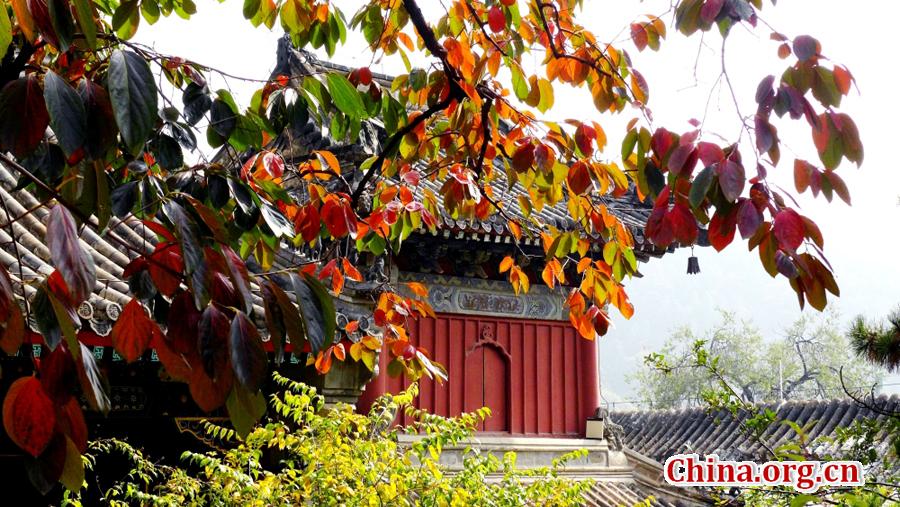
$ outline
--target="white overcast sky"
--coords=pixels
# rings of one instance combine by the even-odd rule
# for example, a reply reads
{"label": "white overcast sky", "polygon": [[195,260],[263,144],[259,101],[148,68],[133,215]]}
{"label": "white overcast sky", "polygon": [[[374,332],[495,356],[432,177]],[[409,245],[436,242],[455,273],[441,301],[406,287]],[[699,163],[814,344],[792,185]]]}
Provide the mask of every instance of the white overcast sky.
{"label": "white overcast sky", "polygon": [[[775,8],[766,0],[762,18],[788,37],[809,33],[821,41],[824,55],[851,68],[861,94],[854,92],[841,105],[857,122],[865,148],[865,160],[861,170],[845,162],[838,171],[850,188],[854,206],[849,207],[839,200],[829,204],[806,193],[798,199],[804,213],[816,219],[825,237],[825,252],[835,269],[843,297],[832,302],[846,321],[858,314],[881,318],[900,302],[900,172],[890,151],[898,148],[897,124],[900,113],[896,91],[900,75],[895,64],[896,34],[877,20],[900,19],[900,2],[827,0],[780,2]],[[637,313],[629,322],[616,315],[614,328],[601,342],[601,377],[605,399],[632,399],[634,395],[624,376],[642,365],[642,356],[659,348],[672,330],[687,324],[699,332],[717,323],[719,308],[736,311],[742,317],[752,320],[768,338],[775,338],[801,314],[795,295],[783,278],[771,279],[762,269],[755,251],[750,253],[739,239],[721,254],[709,248],[695,250],[703,273],[692,277],[685,274],[689,251],[682,250],[642,266],[643,277],[628,284]],[[740,127],[729,92],[711,89],[720,71],[721,38],[716,31],[705,35],[702,47],[698,36],[687,38],[673,30],[658,53],[638,53],[630,43],[623,44],[651,86],[650,104],[656,124],[677,131],[687,131],[689,118],[702,118],[708,101],[707,130],[734,141]],[[198,14],[189,22],[173,17],[139,29],[137,40],[154,46],[161,52],[182,56],[229,73],[252,78],[267,78],[275,64],[275,45],[281,29],[253,28],[241,15],[241,1],[198,0]],[[769,40],[769,30],[761,27],[753,31],[738,26],[727,39],[728,70],[745,116],[755,109],[754,93],[759,80],[769,74],[780,75],[787,63],[776,57],[777,44]],[[622,29],[641,14],[660,14],[668,10],[669,0],[626,1],[585,0],[580,19],[605,41],[622,39]],[[610,138],[609,157],[615,157],[625,122],[637,113],[630,111],[616,117],[597,114],[585,92],[559,87],[554,108],[548,114],[555,119],[574,118],[599,121]],[[786,119],[775,122],[786,145],[779,168],[770,172],[770,180],[792,190],[792,163],[795,156],[817,161],[808,128]],[[350,66],[369,65],[371,57],[360,36],[352,36],[331,60]],[[245,106],[254,86],[232,80],[228,84]],[[403,71],[397,60],[373,63],[372,69],[390,74]],[[350,18],[361,1],[339,1],[335,2]],[[440,11],[437,0],[419,1],[427,15]],[[900,384],[900,375],[887,379],[888,384]],[[888,385],[885,391],[900,392],[898,385]]]}

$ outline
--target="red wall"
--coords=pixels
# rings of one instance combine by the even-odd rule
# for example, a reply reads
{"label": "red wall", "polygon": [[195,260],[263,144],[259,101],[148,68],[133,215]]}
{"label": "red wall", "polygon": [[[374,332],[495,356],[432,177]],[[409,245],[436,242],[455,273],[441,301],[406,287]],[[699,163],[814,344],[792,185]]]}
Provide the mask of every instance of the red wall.
{"label": "red wall", "polygon": [[[418,406],[440,415],[454,415],[488,405],[494,414],[480,430],[520,435],[575,436],[582,433],[585,419],[590,415],[582,406],[581,378],[585,360],[578,352],[580,338],[568,322],[520,320],[441,314],[435,319],[424,319],[412,323],[411,333],[414,343],[427,349],[433,358],[447,368],[450,380],[441,385],[429,379],[421,380]],[[387,392],[397,392],[409,385],[407,379],[387,377]],[[399,422],[403,424],[409,422],[404,414]]]}

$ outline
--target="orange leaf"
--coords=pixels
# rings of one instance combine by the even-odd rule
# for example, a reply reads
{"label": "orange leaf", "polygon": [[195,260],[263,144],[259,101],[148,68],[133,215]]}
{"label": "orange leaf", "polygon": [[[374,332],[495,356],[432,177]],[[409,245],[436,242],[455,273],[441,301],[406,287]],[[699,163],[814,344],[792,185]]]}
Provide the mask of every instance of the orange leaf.
{"label": "orange leaf", "polygon": [[514,259],[510,256],[506,256],[501,262],[499,266],[499,272],[504,273],[510,270],[514,265]]}
{"label": "orange leaf", "polygon": [[357,268],[353,266],[347,258],[342,259],[342,264],[343,270],[345,275],[352,280],[359,282],[363,281],[363,277]]}
{"label": "orange leaf", "polygon": [[512,220],[508,220],[508,227],[511,233],[515,238],[516,240],[520,240],[522,235],[522,230],[518,223]]}
{"label": "orange leaf", "polygon": [[343,344],[338,342],[333,348],[334,356],[340,361],[344,361],[346,357],[346,352]]}
{"label": "orange leaf", "polygon": [[548,262],[542,271],[542,279],[547,286],[552,289],[555,285],[556,280],[553,271],[551,263]]}
{"label": "orange leaf", "polygon": [[331,170],[338,174],[341,174],[341,169],[340,164],[338,160],[330,151],[324,150],[315,150],[314,152],[320,159],[320,161],[324,162]]}
{"label": "orange leaf", "polygon": [[332,361],[332,355],[333,347],[329,347],[327,350],[320,351],[315,361],[315,367],[317,371],[321,374],[325,374],[331,369]]}
{"label": "orange leaf", "polygon": [[408,282],[405,284],[417,297],[424,298],[428,296],[429,291],[427,287],[421,283],[417,282]]}

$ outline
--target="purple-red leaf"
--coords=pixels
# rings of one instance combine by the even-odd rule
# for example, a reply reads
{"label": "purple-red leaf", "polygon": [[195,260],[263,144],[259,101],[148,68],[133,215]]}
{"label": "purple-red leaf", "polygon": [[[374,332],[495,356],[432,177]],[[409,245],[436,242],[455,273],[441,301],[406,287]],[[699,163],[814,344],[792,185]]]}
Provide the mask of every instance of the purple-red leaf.
{"label": "purple-red leaf", "polygon": [[46,240],[54,267],[60,272],[76,303],[86,300],[93,290],[96,279],[96,271],[93,259],[87,251],[81,247],[75,223],[69,211],[63,206],[58,204],[51,209],[47,226]]}
{"label": "purple-red leaf", "polygon": [[45,103],[42,89],[38,80],[38,73],[32,73],[25,77],[9,82],[0,92],[0,150],[10,151],[18,158],[23,158],[33,151],[43,138],[49,123],[49,116]]}
{"label": "purple-red leaf", "polygon": [[774,233],[780,248],[789,251],[793,251],[802,244],[804,236],[804,224],[800,215],[792,209],[784,209],[775,216],[774,225]]}
{"label": "purple-red leaf", "polygon": [[738,206],[737,221],[738,228],[743,239],[748,239],[752,237],[762,222],[763,217],[751,199],[746,199]]}
{"label": "purple-red leaf", "polygon": [[199,326],[199,348],[204,370],[208,377],[214,381],[225,374],[225,370],[229,369],[228,337],[230,330],[230,323],[228,317],[213,304],[209,304],[202,314]]}
{"label": "purple-red leaf", "polygon": [[739,164],[729,159],[718,165],[718,180],[724,196],[728,201],[733,202],[739,197],[743,190],[745,183],[745,175],[743,167]]}
{"label": "purple-red leaf", "polygon": [[266,378],[267,368],[267,355],[256,327],[243,312],[237,312],[232,320],[230,332],[230,343],[231,361],[237,381],[252,393],[258,392]]}

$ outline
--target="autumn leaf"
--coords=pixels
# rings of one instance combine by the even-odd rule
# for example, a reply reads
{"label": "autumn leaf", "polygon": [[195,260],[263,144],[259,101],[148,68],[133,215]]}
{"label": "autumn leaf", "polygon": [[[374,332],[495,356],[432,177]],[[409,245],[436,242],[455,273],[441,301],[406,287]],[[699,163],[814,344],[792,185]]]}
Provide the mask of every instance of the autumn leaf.
{"label": "autumn leaf", "polygon": [[784,209],[776,214],[774,222],[774,233],[780,247],[785,250],[792,251],[796,250],[802,243],[804,238],[804,225],[802,219],[798,213],[792,209]]}
{"label": "autumn leaf", "polygon": [[32,456],[37,457],[46,449],[54,435],[56,420],[56,411],[53,403],[43,390],[40,381],[34,377],[22,377],[15,381],[8,390],[3,403],[3,423],[8,437],[18,446]]}
{"label": "autumn leaf", "polygon": [[267,371],[267,355],[256,327],[243,312],[236,312],[231,324],[229,343],[231,354],[231,362],[234,369],[236,379],[251,393],[257,393],[265,380]]}
{"label": "autumn leaf", "polygon": [[161,334],[158,325],[148,317],[146,310],[136,299],[132,299],[124,308],[121,314],[113,327],[111,335],[113,345],[118,353],[124,357],[127,362],[132,362],[138,359],[149,346],[155,332]]}
{"label": "autumn leaf", "polygon": [[51,209],[48,221],[46,239],[52,262],[62,276],[75,299],[75,303],[86,300],[93,291],[96,278],[96,269],[91,255],[80,244],[75,222],[70,212],[62,205],[58,204]]}

